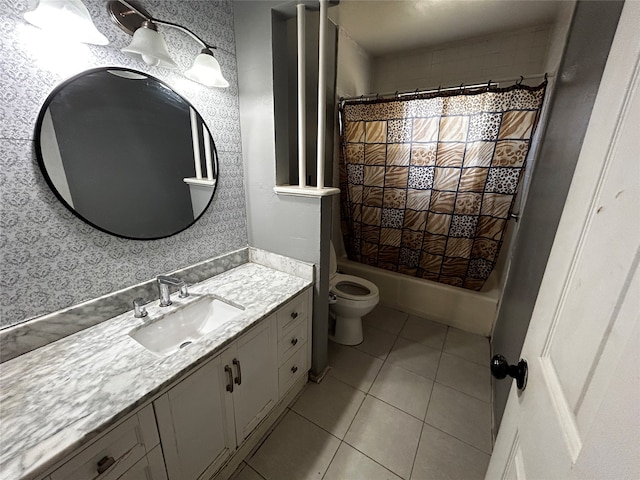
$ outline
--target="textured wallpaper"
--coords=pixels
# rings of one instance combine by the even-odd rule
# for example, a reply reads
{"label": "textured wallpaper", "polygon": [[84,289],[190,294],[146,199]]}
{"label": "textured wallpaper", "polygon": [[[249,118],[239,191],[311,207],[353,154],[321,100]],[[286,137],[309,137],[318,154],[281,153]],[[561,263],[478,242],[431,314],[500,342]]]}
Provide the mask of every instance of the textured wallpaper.
{"label": "textured wallpaper", "polygon": [[[177,72],[147,66],[121,53],[119,49],[129,44],[130,38],[112,22],[106,9],[106,0],[85,0],[97,27],[111,42],[106,46],[71,44],[53,39],[23,20],[22,13],[29,9],[29,1],[10,1],[0,14],[0,190],[0,327],[4,327],[130,286],[168,272],[247,245],[247,235],[238,100],[232,1],[141,0],[140,4],[156,17],[188,26],[206,41],[219,47],[215,54],[230,85],[229,89],[211,89],[190,81]],[[219,153],[219,179],[214,199],[206,213],[190,228],[172,237],[153,241],[126,240],[99,231],[79,220],[60,203],[47,185],[35,159],[34,126],[41,105],[50,92],[61,82],[83,70],[103,66],[122,66],[145,72],[163,80],[194,105],[210,128]],[[162,29],[172,56],[182,69],[187,68],[199,50],[197,43],[180,31]]]}

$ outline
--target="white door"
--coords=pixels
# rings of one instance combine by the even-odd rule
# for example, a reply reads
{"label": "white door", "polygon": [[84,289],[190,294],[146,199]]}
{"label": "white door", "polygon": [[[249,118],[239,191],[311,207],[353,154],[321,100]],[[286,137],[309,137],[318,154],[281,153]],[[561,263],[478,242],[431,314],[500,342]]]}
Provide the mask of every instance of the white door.
{"label": "white door", "polygon": [[624,7],[596,100],[569,194],[547,266],[522,352],[529,365],[529,380],[525,390],[519,393],[513,383],[486,478],[549,479],[595,478],[638,479],[640,475],[640,284],[638,269],[640,254],[640,28],[640,2],[628,1]]}

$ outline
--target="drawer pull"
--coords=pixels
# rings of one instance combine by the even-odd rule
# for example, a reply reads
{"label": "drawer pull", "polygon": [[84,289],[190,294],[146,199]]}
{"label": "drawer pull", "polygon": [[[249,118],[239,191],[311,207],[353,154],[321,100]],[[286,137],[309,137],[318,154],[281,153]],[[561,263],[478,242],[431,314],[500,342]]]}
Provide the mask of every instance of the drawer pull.
{"label": "drawer pull", "polygon": [[233,384],[234,380],[233,379],[233,374],[232,369],[228,366],[230,365],[225,365],[224,370],[228,375],[229,381],[229,382],[226,386],[226,391],[233,393]]}
{"label": "drawer pull", "polygon": [[97,474],[101,474],[108,470],[109,468],[115,464],[115,459],[111,456],[105,456],[97,462]]}
{"label": "drawer pull", "polygon": [[294,319],[296,319],[298,316],[298,312],[292,312],[291,314],[291,318]]}
{"label": "drawer pull", "polygon": [[291,341],[291,343],[294,347],[298,342],[298,339],[297,338],[293,338]]}
{"label": "drawer pull", "polygon": [[294,365],[291,369],[291,371],[294,375],[298,370],[298,367]]}
{"label": "drawer pull", "polygon": [[97,472],[99,476],[105,473],[109,470],[115,469],[117,465],[127,460],[126,459],[138,448],[143,446],[138,443],[132,447],[120,457],[116,460],[111,456],[106,456],[101,459],[97,462]]}
{"label": "drawer pull", "polygon": [[241,374],[241,368],[239,360],[238,360],[234,358],[232,362],[234,366],[235,365],[236,366],[238,374],[234,381],[237,385],[240,385],[242,381]]}

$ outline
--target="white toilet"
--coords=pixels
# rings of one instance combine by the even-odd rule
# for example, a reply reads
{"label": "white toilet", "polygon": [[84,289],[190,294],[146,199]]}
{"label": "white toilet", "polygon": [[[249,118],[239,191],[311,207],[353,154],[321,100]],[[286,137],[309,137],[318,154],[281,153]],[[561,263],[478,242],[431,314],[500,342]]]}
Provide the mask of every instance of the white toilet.
{"label": "white toilet", "polygon": [[[332,242],[330,248],[330,276],[329,280],[330,302],[330,312],[336,317],[335,331],[334,335],[330,337],[334,342],[345,345],[356,345],[363,342],[362,317],[371,311],[379,302],[379,291],[376,285],[369,281],[359,277],[337,273],[337,261],[334,247]],[[335,300],[330,299],[335,296]]]}

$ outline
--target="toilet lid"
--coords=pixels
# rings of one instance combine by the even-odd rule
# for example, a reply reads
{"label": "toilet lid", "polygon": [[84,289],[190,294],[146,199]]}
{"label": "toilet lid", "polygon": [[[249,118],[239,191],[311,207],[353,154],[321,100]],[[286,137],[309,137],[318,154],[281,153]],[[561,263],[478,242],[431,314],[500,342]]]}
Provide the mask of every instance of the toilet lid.
{"label": "toilet lid", "polygon": [[367,300],[374,297],[378,297],[379,293],[377,286],[368,280],[356,276],[341,274],[336,274],[330,283],[330,289],[332,293],[341,298],[352,300]]}

